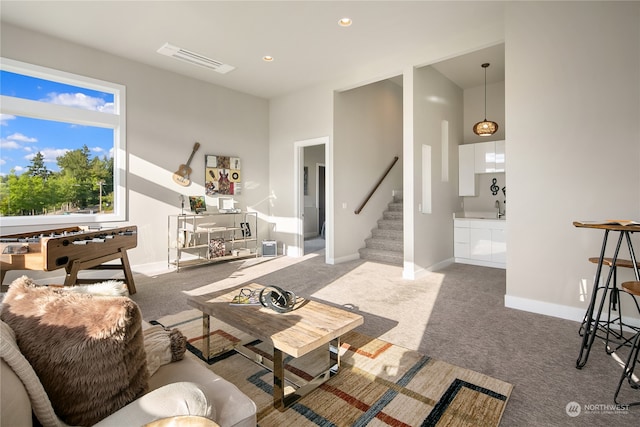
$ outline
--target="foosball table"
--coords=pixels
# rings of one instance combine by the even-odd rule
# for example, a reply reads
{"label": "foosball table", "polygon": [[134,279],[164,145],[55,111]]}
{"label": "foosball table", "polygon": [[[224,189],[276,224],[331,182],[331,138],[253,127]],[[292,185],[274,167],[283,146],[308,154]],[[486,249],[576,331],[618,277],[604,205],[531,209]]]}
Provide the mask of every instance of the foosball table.
{"label": "foosball table", "polygon": [[[67,271],[63,286],[94,283],[106,280],[100,279],[78,278],[78,272],[85,270],[122,270],[130,294],[135,294],[136,290],[126,250],[137,247],[137,226],[92,230],[74,226],[48,230],[0,236],[1,268],[0,284],[2,284],[8,270],[28,270],[51,271],[63,268]],[[119,260],[120,264],[107,264],[115,260]]]}

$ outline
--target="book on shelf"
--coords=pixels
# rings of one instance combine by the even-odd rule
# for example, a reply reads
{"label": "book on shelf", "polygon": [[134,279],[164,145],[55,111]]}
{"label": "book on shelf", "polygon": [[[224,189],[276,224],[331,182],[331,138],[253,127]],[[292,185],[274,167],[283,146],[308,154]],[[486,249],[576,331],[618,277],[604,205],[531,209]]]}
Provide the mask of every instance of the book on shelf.
{"label": "book on shelf", "polygon": [[236,306],[261,306],[259,298],[259,291],[248,289],[241,289],[238,295],[234,296],[232,300],[229,304]]}
{"label": "book on shelf", "polygon": [[640,225],[640,221],[629,220],[617,219],[606,219],[608,220],[594,221],[576,221],[580,224],[591,225],[618,225],[623,226],[636,225]]}

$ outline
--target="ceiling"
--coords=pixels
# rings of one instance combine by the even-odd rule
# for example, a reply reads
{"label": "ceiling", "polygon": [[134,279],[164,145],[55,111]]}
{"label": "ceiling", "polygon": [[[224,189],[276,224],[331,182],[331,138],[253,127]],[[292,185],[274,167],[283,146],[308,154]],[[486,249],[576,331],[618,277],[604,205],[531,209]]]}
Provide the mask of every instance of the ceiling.
{"label": "ceiling", "polygon": [[[264,98],[272,98],[346,76],[360,76],[371,80],[370,70],[384,70],[385,78],[402,72],[403,64],[426,65],[435,45],[459,38],[472,29],[480,29],[487,25],[503,27],[504,2],[372,1],[30,1],[14,1],[2,0],[0,14],[2,22],[39,32],[197,79]],[[480,65],[486,61],[492,64],[487,71],[487,83],[504,81],[504,43],[449,58],[432,65],[463,89],[484,85],[484,72]],[[236,67],[233,71],[223,74],[158,54],[157,50],[166,42]],[[338,20],[346,16],[354,21],[348,28],[339,27]],[[263,61],[264,54],[274,56],[272,63]],[[488,19],[477,20],[480,15]]]}

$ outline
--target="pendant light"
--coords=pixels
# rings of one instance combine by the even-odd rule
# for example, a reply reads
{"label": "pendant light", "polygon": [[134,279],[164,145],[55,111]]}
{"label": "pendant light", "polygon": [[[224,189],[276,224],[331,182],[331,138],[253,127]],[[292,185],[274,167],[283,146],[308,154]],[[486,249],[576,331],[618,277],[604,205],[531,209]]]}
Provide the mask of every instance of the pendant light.
{"label": "pendant light", "polygon": [[498,123],[491,121],[486,120],[486,69],[491,65],[488,63],[484,63],[480,66],[485,69],[485,117],[483,121],[476,123],[473,127],[473,132],[480,136],[490,136],[497,132],[498,128]]}

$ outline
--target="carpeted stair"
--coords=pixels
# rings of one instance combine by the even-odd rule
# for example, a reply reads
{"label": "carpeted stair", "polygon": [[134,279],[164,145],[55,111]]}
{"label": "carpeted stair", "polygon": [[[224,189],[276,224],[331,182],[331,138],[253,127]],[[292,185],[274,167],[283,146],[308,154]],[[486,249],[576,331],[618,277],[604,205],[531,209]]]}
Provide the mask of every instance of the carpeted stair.
{"label": "carpeted stair", "polygon": [[388,204],[388,209],[384,211],[382,219],[378,220],[378,227],[372,230],[372,237],[365,240],[366,247],[359,249],[361,259],[397,265],[403,265],[403,202],[402,193],[394,195],[393,201]]}

